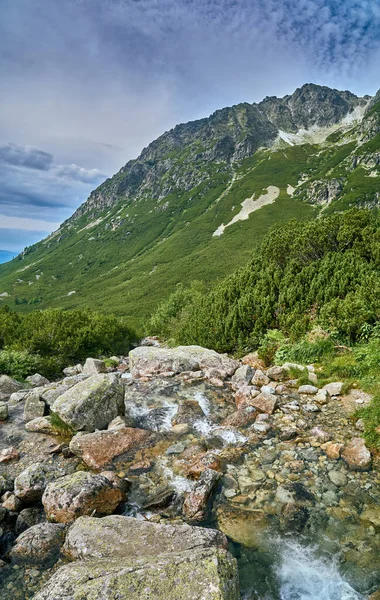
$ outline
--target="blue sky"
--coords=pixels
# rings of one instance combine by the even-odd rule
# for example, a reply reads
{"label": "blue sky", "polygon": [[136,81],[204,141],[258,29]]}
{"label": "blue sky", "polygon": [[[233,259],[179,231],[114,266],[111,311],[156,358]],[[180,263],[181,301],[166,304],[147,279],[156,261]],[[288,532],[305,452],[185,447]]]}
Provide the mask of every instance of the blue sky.
{"label": "blue sky", "polygon": [[244,101],[259,101],[267,95],[283,96],[309,81],[341,89],[349,89],[359,95],[374,94],[380,86],[380,0],[64,0],[0,0],[0,95],[2,103],[0,118],[0,248],[17,251],[45,236],[69,215],[104,178],[111,175],[161,133],[178,123],[206,116],[218,108]]}

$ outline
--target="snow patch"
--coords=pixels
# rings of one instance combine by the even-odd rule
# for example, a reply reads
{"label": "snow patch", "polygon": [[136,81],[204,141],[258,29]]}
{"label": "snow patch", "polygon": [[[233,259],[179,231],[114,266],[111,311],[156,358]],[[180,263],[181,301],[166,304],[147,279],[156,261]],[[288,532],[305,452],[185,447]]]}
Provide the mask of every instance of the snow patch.
{"label": "snow patch", "polygon": [[229,223],[220,225],[213,234],[213,237],[218,237],[222,235],[227,227],[239,221],[248,220],[250,214],[266,205],[272,204],[279,197],[280,189],[275,186],[268,186],[266,194],[262,194],[256,201],[254,198],[254,194],[249,198],[245,199],[241,204],[242,208],[238,214],[234,216],[232,220]]}
{"label": "snow patch", "polygon": [[74,290],[72,291],[71,291],[66,295],[69,296],[70,296],[76,293],[76,291]]}

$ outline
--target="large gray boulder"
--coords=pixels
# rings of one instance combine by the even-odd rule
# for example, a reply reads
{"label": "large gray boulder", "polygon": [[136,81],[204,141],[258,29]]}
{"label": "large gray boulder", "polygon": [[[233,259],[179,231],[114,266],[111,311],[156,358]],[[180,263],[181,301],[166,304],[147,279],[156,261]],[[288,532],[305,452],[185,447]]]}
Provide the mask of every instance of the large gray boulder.
{"label": "large gray boulder", "polygon": [[50,383],[48,379],[41,375],[37,373],[33,375],[29,376],[26,378],[26,382],[33,387],[39,387],[44,386]]}
{"label": "large gray boulder", "polygon": [[6,375],[0,375],[0,400],[10,397],[13,393],[18,391],[22,389],[23,385],[14,379]]}
{"label": "large gray boulder", "polygon": [[234,600],[240,599],[236,560],[226,550],[218,548],[207,548],[161,555],[135,559],[105,559],[89,561],[80,561],[60,568],[40,592],[35,596],[33,600],[119,600],[123,599],[136,600]]}
{"label": "large gray boulder", "polygon": [[23,417],[25,422],[27,423],[32,420],[39,417],[43,417],[45,410],[46,405],[40,398],[39,394],[31,394],[26,398],[24,409],[24,413]]}
{"label": "large gray boulder", "polygon": [[35,564],[39,565],[53,563],[57,559],[65,538],[65,526],[51,523],[40,523],[29,528],[18,537],[10,553],[10,557],[14,563]]}
{"label": "large gray boulder", "polygon": [[68,531],[63,552],[71,559],[128,558],[150,556],[173,552],[177,553],[201,548],[218,547],[227,548],[227,540],[223,533],[217,530],[200,527],[195,527],[185,524],[157,524],[119,515],[113,515],[102,518],[82,517],[78,518]]}
{"label": "large gray boulder", "polygon": [[83,367],[83,373],[89,375],[93,375],[101,373],[106,373],[107,369],[104,361],[102,360],[91,358],[87,358]]}
{"label": "large gray boulder", "polygon": [[176,348],[162,348],[142,346],[132,350],[129,355],[131,374],[136,377],[166,372],[170,372],[179,373],[185,371],[192,371],[214,369],[225,372],[228,375],[233,375],[239,366],[238,361],[231,359],[227,356],[199,346],[180,346]]}
{"label": "large gray boulder", "polygon": [[42,497],[42,501],[48,521],[60,523],[71,523],[81,516],[94,514],[103,515],[112,514],[120,503],[125,499],[124,493],[107,478],[101,475],[97,475],[83,471],[79,471],[71,475],[63,476],[48,484]]}
{"label": "large gray boulder", "polygon": [[64,476],[64,470],[42,463],[36,463],[23,470],[15,479],[14,487],[15,495],[22,501],[27,503],[41,500],[44,491],[48,483],[58,477]]}
{"label": "large gray boulder", "polygon": [[75,430],[83,430],[91,432],[97,429],[104,429],[123,409],[123,388],[118,377],[114,373],[94,375],[78,383],[66,391],[56,400],[52,406],[53,412],[57,413],[61,419]]}

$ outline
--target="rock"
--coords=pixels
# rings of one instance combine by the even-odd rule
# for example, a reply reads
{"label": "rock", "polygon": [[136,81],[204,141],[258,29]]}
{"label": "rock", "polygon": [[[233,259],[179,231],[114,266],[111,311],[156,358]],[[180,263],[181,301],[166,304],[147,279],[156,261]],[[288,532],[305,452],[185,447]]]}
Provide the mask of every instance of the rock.
{"label": "rock", "polygon": [[4,508],[11,512],[18,512],[22,509],[22,504],[21,500],[14,494],[10,493],[9,494],[6,498],[2,503],[3,508]]}
{"label": "rock", "polygon": [[28,431],[40,433],[44,433],[50,435],[56,435],[59,433],[56,428],[52,423],[50,415],[45,417],[38,417],[33,419],[26,423],[25,428]]}
{"label": "rock", "polygon": [[372,460],[371,454],[367,448],[366,448],[364,440],[361,438],[354,438],[345,446],[341,456],[351,470],[364,471],[369,470]]}
{"label": "rock", "polygon": [[125,428],[126,426],[130,426],[133,424],[131,423],[127,423],[126,418],[122,416],[118,416],[109,423],[107,428],[108,430],[121,429]]}
{"label": "rock", "polygon": [[235,394],[235,403],[238,409],[245,407],[250,406],[251,402],[251,399],[259,395],[259,391],[254,388],[255,387],[244,385],[237,390]]}
{"label": "rock", "polygon": [[26,397],[30,394],[30,390],[21,390],[23,391],[18,391],[11,394],[9,398],[9,404],[14,405],[26,399]]}
{"label": "rock", "polygon": [[224,535],[218,530],[192,526],[185,524],[156,524],[146,521],[119,515],[114,515],[101,518],[79,517],[70,528],[67,534],[63,552],[70,560],[97,558],[130,558],[156,555],[173,552],[177,553],[198,548],[220,547],[227,548],[227,541]]}
{"label": "rock", "polygon": [[331,460],[336,460],[340,458],[341,453],[344,446],[344,444],[330,441],[327,442],[321,445],[321,449],[326,453],[327,457]]}
{"label": "rock", "polygon": [[41,500],[42,495],[48,483],[57,477],[63,476],[63,471],[43,463],[36,463],[38,464],[33,464],[21,472],[15,479],[14,488],[16,496],[24,502],[27,503]]}
{"label": "rock", "polygon": [[171,428],[170,432],[175,435],[178,436],[186,435],[190,430],[190,426],[186,423],[180,423],[182,424],[175,425]]}
{"label": "rock", "polygon": [[192,522],[200,522],[205,520],[207,516],[208,503],[213,492],[220,478],[221,474],[213,469],[206,469],[201,475],[196,485],[186,498],[183,505],[183,513],[186,519],[190,520]]}
{"label": "rock", "polygon": [[199,404],[196,400],[184,400],[179,404],[177,412],[172,419],[171,422],[174,425],[183,424],[187,424],[192,426],[195,422],[201,419],[205,418],[205,414]]}
{"label": "rock", "polygon": [[183,471],[186,476],[191,479],[197,479],[208,469],[216,471],[221,471],[221,462],[219,458],[216,454],[210,451],[197,456],[190,464],[185,465]]}
{"label": "rock", "polygon": [[294,371],[298,371],[302,372],[305,371],[305,367],[303,365],[296,363],[287,362],[282,365],[282,368],[287,371],[293,370]]}
{"label": "rock", "polygon": [[260,387],[266,385],[270,384],[270,379],[259,369],[257,369],[251,381],[252,385]]}
{"label": "rock", "polygon": [[265,368],[265,362],[261,359],[258,357],[258,353],[257,352],[253,352],[246,355],[241,359],[241,362],[250,366],[255,369],[261,369],[261,370]]}
{"label": "rock", "polygon": [[277,402],[278,400],[276,396],[272,394],[265,393],[261,393],[250,401],[250,405],[256,408],[260,412],[268,414],[273,414],[277,406]]}
{"label": "rock", "polygon": [[3,421],[7,419],[9,414],[9,412],[7,403],[3,402],[0,401],[0,421]]}
{"label": "rock", "polygon": [[61,523],[68,523],[72,522],[80,516],[96,514],[103,515],[111,514],[126,497],[119,488],[113,486],[107,478],[100,475],[96,475],[86,472],[80,471],[73,474],[62,477],[48,484],[43,495],[42,500],[46,515],[49,521]]}
{"label": "rock", "polygon": [[338,487],[341,487],[347,485],[347,479],[346,475],[342,472],[340,471],[332,470],[328,472],[328,476],[331,482]]}
{"label": "rock", "polygon": [[13,446],[4,449],[0,451],[0,463],[11,462],[9,461],[15,460],[19,460],[19,454],[18,450],[14,447]]}
{"label": "rock", "polygon": [[380,600],[380,590],[377,591],[373,593],[369,596],[368,600]]}
{"label": "rock", "polygon": [[105,364],[103,360],[100,360],[92,358],[87,358],[83,367],[82,372],[87,375],[94,375],[107,372],[107,369]]}
{"label": "rock", "polygon": [[309,374],[308,376],[311,383],[316,385],[318,383],[318,379],[317,375],[313,372],[309,372]]}
{"label": "rock", "polygon": [[324,389],[320,389],[315,396],[315,400],[318,404],[322,405],[326,405],[328,402],[330,396],[329,395],[328,391]]}
{"label": "rock", "polygon": [[62,394],[53,404],[52,409],[61,419],[75,430],[93,431],[96,429],[103,429],[115,418],[122,409],[123,405],[123,388],[118,378],[114,373],[94,375],[75,385]]}
{"label": "rock", "polygon": [[330,396],[337,396],[341,395],[342,392],[343,382],[331,382],[333,383],[326,384],[322,389],[327,391]]}
{"label": "rock", "polygon": [[331,435],[320,427],[316,426],[310,430],[310,436],[325,443],[326,442],[327,442],[331,439]]}
{"label": "rock", "polygon": [[22,389],[23,385],[14,379],[6,375],[0,375],[0,399],[8,398],[15,392],[17,392]]}
{"label": "rock", "polygon": [[40,396],[37,394],[32,394],[27,397],[24,408],[24,413],[23,418],[26,423],[34,419],[39,417],[43,417],[46,407],[44,402],[40,400]]}
{"label": "rock", "polygon": [[231,381],[233,382],[236,387],[241,387],[242,385],[246,385],[250,383],[255,372],[255,371],[251,366],[247,365],[243,365],[237,369],[232,377]]}
{"label": "rock", "polygon": [[57,559],[65,539],[65,528],[61,525],[50,523],[41,523],[32,526],[22,533],[16,540],[15,544],[9,554],[12,562],[27,564],[45,565],[54,563]]}
{"label": "rock", "polygon": [[239,591],[237,566],[236,561],[226,550],[217,548],[203,548],[179,553],[173,553],[136,559],[101,559],[89,561],[79,561],[60,568],[52,577],[41,591],[34,596],[34,600],[120,600],[124,598],[131,600],[209,600],[238,600],[240,596]]}
{"label": "rock", "polygon": [[37,373],[33,375],[26,377],[26,382],[33,387],[44,386],[50,383],[50,382],[47,378]]}
{"label": "rock", "polygon": [[320,408],[316,403],[311,402],[302,406],[302,409],[306,412],[313,413],[320,412],[321,409]]}
{"label": "rock", "polygon": [[26,530],[31,527],[35,525],[46,521],[44,513],[42,509],[35,507],[29,507],[21,510],[17,518],[15,530],[18,535]]}
{"label": "rock", "polygon": [[256,417],[257,413],[255,408],[251,406],[244,406],[238,410],[234,412],[222,421],[221,426],[227,426],[241,428],[246,427],[254,422]]}
{"label": "rock", "polygon": [[271,366],[267,371],[267,375],[270,379],[275,381],[279,381],[283,380],[287,378],[287,370],[282,367],[278,366]]}
{"label": "rock", "polygon": [[268,521],[264,511],[258,510],[248,510],[227,505],[220,505],[217,510],[217,523],[220,530],[232,540],[246,547],[251,548],[261,547],[264,539],[268,531]]}
{"label": "rock", "polygon": [[81,364],[77,364],[77,365],[69,367],[67,367],[64,369],[63,370],[64,375],[67,376],[74,376],[79,374],[82,372],[83,368]]}
{"label": "rock", "polygon": [[360,516],[361,520],[368,521],[377,528],[380,527],[380,509],[378,505],[368,505]]}
{"label": "rock", "polygon": [[166,455],[175,455],[180,454],[185,450],[187,446],[185,442],[177,442],[177,443],[169,447],[166,451]]}
{"label": "rock", "polygon": [[114,429],[85,434],[80,434],[73,437],[69,446],[71,452],[82,459],[91,468],[98,469],[111,462],[115,457],[128,452],[131,458],[143,447],[150,443],[155,438],[154,434],[146,430],[125,427],[121,429]]}
{"label": "rock", "polygon": [[194,371],[210,369],[216,369],[221,371],[225,371],[228,375],[233,375],[239,366],[238,362],[214,351],[198,346],[180,346],[176,348],[162,348],[141,346],[132,350],[129,354],[131,372],[134,377],[143,376],[171,371],[175,373],[179,373],[185,371]]}
{"label": "rock", "polygon": [[312,385],[302,385],[298,388],[298,392],[299,394],[314,395],[318,393],[318,388]]}

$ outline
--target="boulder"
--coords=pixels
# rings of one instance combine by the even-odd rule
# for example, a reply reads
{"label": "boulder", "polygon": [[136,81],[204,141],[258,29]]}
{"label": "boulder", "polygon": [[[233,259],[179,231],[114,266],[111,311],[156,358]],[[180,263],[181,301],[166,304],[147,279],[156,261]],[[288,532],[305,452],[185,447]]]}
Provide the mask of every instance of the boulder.
{"label": "boulder", "polygon": [[50,416],[45,416],[40,417],[34,418],[26,423],[25,428],[28,431],[40,433],[44,433],[50,435],[56,435],[59,433],[56,428],[53,424]]}
{"label": "boulder", "polygon": [[338,487],[342,487],[346,485],[347,485],[347,476],[342,471],[332,470],[328,472],[328,476],[331,482]]}
{"label": "boulder", "polygon": [[17,518],[15,530],[18,535],[25,531],[29,528],[42,522],[46,522],[46,518],[42,508],[36,507],[28,507],[21,510]]}
{"label": "boulder", "polygon": [[255,408],[251,406],[244,406],[234,412],[224,419],[221,423],[222,426],[227,426],[239,428],[243,428],[246,427],[254,422],[257,414]]}
{"label": "boulder", "polygon": [[62,477],[48,484],[43,495],[42,501],[48,521],[60,523],[68,523],[72,522],[80,516],[96,513],[100,515],[112,514],[117,507],[125,498],[123,492],[105,477],[100,475],[96,475],[86,472],[80,471],[73,474]]}
{"label": "boulder", "polygon": [[0,399],[4,399],[9,397],[15,392],[17,392],[22,389],[23,385],[14,379],[6,375],[0,375]]}
{"label": "boulder", "polygon": [[232,540],[249,548],[253,548],[262,547],[264,538],[267,534],[269,524],[267,516],[263,510],[247,510],[240,508],[231,506],[227,504],[219,506],[217,512],[217,523],[220,530]]}
{"label": "boulder", "polygon": [[7,492],[3,497],[2,507],[7,510],[11,512],[18,512],[20,511],[22,507],[22,503],[20,499],[14,494]]}
{"label": "boulder", "polygon": [[64,368],[63,371],[64,375],[68,377],[77,375],[81,373],[82,373],[83,368],[81,364],[77,364],[77,365]]}
{"label": "boulder", "polygon": [[326,442],[321,445],[321,449],[326,453],[327,457],[331,460],[335,460],[339,459],[344,445],[341,443],[331,441],[327,441],[329,442]]}
{"label": "boulder", "polygon": [[67,534],[63,551],[69,559],[121,558],[130,558],[157,555],[163,553],[180,552],[202,548],[216,547],[227,548],[227,541],[224,534],[214,529],[195,527],[185,524],[157,524],[146,521],[119,515],[113,515],[102,518],[79,517],[70,528]]}
{"label": "boulder", "polygon": [[273,394],[265,393],[261,393],[250,401],[250,405],[257,409],[260,413],[273,414],[277,406],[277,401],[278,401],[277,397]]}
{"label": "boulder", "polygon": [[3,421],[7,419],[9,414],[8,404],[5,402],[1,402],[0,400],[0,421]]}
{"label": "boulder", "polygon": [[251,405],[251,400],[257,396],[261,393],[252,386],[243,385],[236,391],[235,396],[235,403],[238,409],[240,409]]}
{"label": "boulder", "polygon": [[331,382],[333,383],[326,384],[323,388],[323,390],[326,390],[330,396],[337,396],[341,395],[342,392],[343,382]]}
{"label": "boulder", "polygon": [[216,369],[220,371],[225,371],[227,375],[233,375],[239,365],[238,361],[231,359],[225,355],[218,354],[217,352],[198,346],[180,346],[176,348],[162,348],[141,346],[132,350],[129,354],[131,374],[135,377],[167,372],[179,373],[185,371],[194,371],[212,369]]}
{"label": "boulder", "polygon": [[84,380],[70,388],[55,400],[52,409],[61,419],[75,430],[83,430],[91,432],[97,429],[103,429],[117,416],[122,409],[123,405],[123,388],[117,376],[111,373],[94,375]]}
{"label": "boulder", "polygon": [[30,394],[30,390],[23,390],[12,393],[9,398],[9,404],[14,405],[19,404],[17,403],[21,402],[26,399],[26,397]]}
{"label": "boulder", "polygon": [[27,376],[26,381],[29,385],[33,387],[44,386],[50,383],[48,379],[41,375],[37,373],[28,377]]}
{"label": "boulder", "polygon": [[174,416],[171,421],[172,425],[184,424],[193,425],[197,421],[201,419],[205,418],[205,414],[199,404],[196,400],[184,400],[179,404],[177,412]]}
{"label": "boulder", "polygon": [[267,371],[267,376],[272,380],[276,381],[280,381],[286,379],[288,375],[288,371],[282,367],[278,366],[271,366]]}
{"label": "boulder", "polygon": [[38,464],[33,464],[25,469],[16,477],[14,484],[15,495],[25,503],[40,501],[44,491],[48,483],[57,477],[59,477],[65,473],[62,470],[43,463],[36,463]]}
{"label": "boulder", "polygon": [[323,405],[327,404],[330,396],[329,395],[328,391],[324,389],[319,389],[315,396],[315,400],[318,404]]}
{"label": "boulder", "polygon": [[105,364],[103,360],[100,360],[92,358],[87,358],[82,370],[83,373],[87,375],[94,375],[107,372],[107,369]]}
{"label": "boulder", "polygon": [[248,385],[251,381],[255,371],[251,366],[247,365],[242,365],[237,369],[232,377],[231,381],[233,382],[236,387],[240,387],[244,385]]}
{"label": "boulder", "polygon": [[366,448],[364,440],[361,438],[354,438],[345,446],[341,455],[343,459],[347,464],[350,470],[364,471],[369,470],[372,460],[371,454],[367,448]]}
{"label": "boulder", "polygon": [[45,410],[46,406],[44,402],[40,400],[40,396],[37,394],[31,394],[26,398],[24,409],[24,413],[23,417],[25,422],[27,423],[32,420],[39,417],[43,417]]}
{"label": "boulder", "polygon": [[183,506],[183,513],[186,519],[190,520],[192,522],[202,522],[207,518],[208,510],[208,504],[211,497],[221,476],[220,473],[212,469],[205,469],[201,475],[194,488],[188,495],[185,500]]}
{"label": "boulder", "polygon": [[98,469],[111,462],[113,458],[122,454],[128,453],[130,459],[143,447],[150,443],[156,437],[153,433],[146,430],[127,427],[122,427],[124,428],[99,431],[93,433],[76,435],[72,439],[69,446],[72,453],[81,458],[91,468]]}
{"label": "boulder", "polygon": [[17,539],[9,554],[12,562],[33,565],[45,565],[54,563],[58,557],[65,538],[65,527],[59,524],[47,523],[40,523],[29,528],[20,535]]}
{"label": "boulder", "polygon": [[310,385],[301,385],[298,389],[298,393],[300,394],[311,395],[315,395],[317,394],[319,390],[316,386]]}
{"label": "boulder", "polygon": [[260,387],[264,385],[268,385],[270,382],[269,376],[268,378],[261,369],[257,369],[251,381],[252,385],[258,386]]}
{"label": "boulder", "polygon": [[34,600],[120,600],[124,598],[130,600],[236,600],[240,599],[236,560],[226,550],[218,548],[203,548],[180,553],[163,554],[158,557],[137,558],[128,560],[122,559],[104,559],[88,561],[79,561],[63,567],[58,570],[39,593],[34,596]]}

